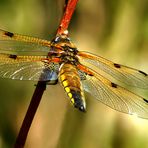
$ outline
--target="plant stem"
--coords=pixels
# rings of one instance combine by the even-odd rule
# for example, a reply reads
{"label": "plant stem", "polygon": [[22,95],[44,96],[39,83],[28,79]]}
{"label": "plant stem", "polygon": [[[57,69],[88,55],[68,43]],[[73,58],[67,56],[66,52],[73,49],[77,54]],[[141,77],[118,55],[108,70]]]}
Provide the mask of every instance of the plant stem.
{"label": "plant stem", "polygon": [[79,1],[77,0],[69,0],[67,4],[66,9],[61,21],[60,25],[58,29],[57,34],[63,34],[65,30],[67,30],[72,17],[74,11],[77,3]]}
{"label": "plant stem", "polygon": [[33,95],[29,106],[26,114],[21,127],[17,138],[15,144],[15,146],[13,147],[18,148],[23,148],[25,144],[28,133],[32,122],[35,115],[37,109],[42,97],[43,93],[46,88],[46,82],[40,82],[40,80],[37,84],[36,88]]}

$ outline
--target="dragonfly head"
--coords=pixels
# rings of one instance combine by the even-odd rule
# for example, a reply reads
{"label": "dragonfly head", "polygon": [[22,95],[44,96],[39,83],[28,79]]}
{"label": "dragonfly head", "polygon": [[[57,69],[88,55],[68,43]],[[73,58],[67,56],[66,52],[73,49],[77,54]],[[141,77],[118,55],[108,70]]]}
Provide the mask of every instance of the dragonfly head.
{"label": "dragonfly head", "polygon": [[58,35],[52,40],[51,45],[51,46],[57,48],[65,50],[65,47],[69,47],[71,49],[76,49],[76,47],[72,42],[70,38],[64,35]]}
{"label": "dragonfly head", "polygon": [[65,43],[69,43],[70,42],[70,38],[64,36],[58,35],[52,40],[53,45],[54,44]]}

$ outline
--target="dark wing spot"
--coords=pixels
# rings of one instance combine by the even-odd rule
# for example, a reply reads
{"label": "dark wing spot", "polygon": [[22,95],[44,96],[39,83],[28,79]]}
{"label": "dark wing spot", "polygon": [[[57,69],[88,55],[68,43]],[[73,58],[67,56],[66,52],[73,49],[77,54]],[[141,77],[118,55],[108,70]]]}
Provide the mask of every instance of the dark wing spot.
{"label": "dark wing spot", "polygon": [[94,75],[89,73],[88,75],[90,76],[94,76]]}
{"label": "dark wing spot", "polygon": [[121,68],[121,65],[114,63],[114,66],[117,68]]}
{"label": "dark wing spot", "polygon": [[148,76],[148,74],[147,74],[144,72],[139,70],[139,72],[145,76]]}
{"label": "dark wing spot", "polygon": [[117,84],[111,82],[111,86],[115,88],[117,88]]}
{"label": "dark wing spot", "polygon": [[144,99],[143,99],[147,104],[148,102],[148,100]]}
{"label": "dark wing spot", "polygon": [[17,57],[17,55],[9,55],[9,58],[16,59]]}
{"label": "dark wing spot", "polygon": [[14,34],[10,32],[6,32],[4,33],[6,36],[13,37],[14,35]]}

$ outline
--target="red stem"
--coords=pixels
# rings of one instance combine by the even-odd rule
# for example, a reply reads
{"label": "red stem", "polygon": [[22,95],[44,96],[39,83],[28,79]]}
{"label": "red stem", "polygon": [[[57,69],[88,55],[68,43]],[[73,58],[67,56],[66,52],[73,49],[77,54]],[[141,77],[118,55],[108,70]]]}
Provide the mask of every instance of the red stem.
{"label": "red stem", "polygon": [[77,3],[79,1],[77,0],[69,0],[67,5],[66,8],[65,12],[62,18],[60,25],[58,29],[57,34],[64,34],[64,33],[68,28],[70,22],[74,11]]}
{"label": "red stem", "polygon": [[[37,110],[39,104],[41,100],[43,93],[46,88],[46,82],[38,82],[38,83],[35,90],[30,103],[26,114],[20,129],[19,133],[15,142],[15,148],[23,148],[25,144],[28,133],[34,117]],[[73,13],[76,6],[78,0],[69,0],[68,3],[67,5],[66,3],[66,9],[63,17],[61,21],[60,25],[58,29],[57,34],[63,34],[65,30],[67,30],[68,27]]]}
{"label": "red stem", "polygon": [[17,138],[15,144],[15,146],[13,147],[18,148],[23,148],[25,144],[28,133],[32,122],[35,115],[37,109],[41,100],[43,93],[46,88],[46,82],[41,82],[39,81],[37,85],[33,95],[30,103],[26,114],[21,127]]}

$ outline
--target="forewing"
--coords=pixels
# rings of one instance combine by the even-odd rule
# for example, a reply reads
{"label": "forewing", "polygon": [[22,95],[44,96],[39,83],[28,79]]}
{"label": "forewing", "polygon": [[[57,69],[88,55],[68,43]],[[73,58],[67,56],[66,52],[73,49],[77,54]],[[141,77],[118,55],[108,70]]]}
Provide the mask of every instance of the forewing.
{"label": "forewing", "polygon": [[50,50],[50,41],[44,40],[38,38],[27,36],[16,34],[7,31],[1,30],[0,31],[0,53],[14,54],[21,55],[48,55],[48,53]]}
{"label": "forewing", "polygon": [[59,64],[54,63],[50,63],[46,62],[47,60],[46,55],[45,57],[43,56],[19,56],[4,54],[0,54],[0,77],[5,78],[15,79],[20,80],[28,80],[41,81],[56,80],[59,68]]}
{"label": "forewing", "polygon": [[84,90],[88,92],[98,100],[110,107],[121,112],[122,112],[129,114],[135,114],[138,116],[142,118],[148,118],[148,100],[144,99],[144,98],[129,91],[124,88],[117,85],[118,84],[113,83],[96,72],[90,69],[85,69],[88,70],[90,74],[91,72],[91,76],[86,74],[84,79],[82,81],[83,86]]}
{"label": "forewing", "polygon": [[114,63],[102,57],[98,56],[95,55],[87,52],[79,52],[78,55],[79,58],[81,63],[83,63],[83,65],[87,65],[87,66],[91,67],[91,65],[95,66],[97,68],[95,69],[96,71],[98,67],[99,71],[100,69],[110,75],[114,78],[130,86],[132,86],[142,88],[148,88],[148,74],[147,74],[142,71],[132,68],[122,65]]}

